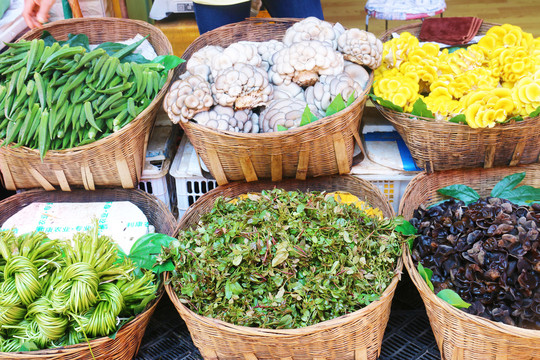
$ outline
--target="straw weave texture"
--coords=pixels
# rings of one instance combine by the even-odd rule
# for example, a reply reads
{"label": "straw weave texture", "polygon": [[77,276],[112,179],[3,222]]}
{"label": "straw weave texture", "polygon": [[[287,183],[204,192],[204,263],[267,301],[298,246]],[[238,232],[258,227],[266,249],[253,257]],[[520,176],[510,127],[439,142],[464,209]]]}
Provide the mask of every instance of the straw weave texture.
{"label": "straw weave texture", "polygon": [[[317,176],[348,173],[352,165],[355,136],[359,142],[359,127],[368,92],[373,81],[373,74],[370,70],[370,77],[364,92],[347,108],[329,117],[325,117],[305,126],[283,132],[248,134],[217,130],[192,122],[180,123],[197,152],[209,169],[211,173],[220,185],[237,180],[255,181],[259,179],[271,179],[275,181],[285,178],[303,179]],[[245,21],[223,26],[208,32],[197,38],[186,50],[182,57],[186,61],[198,50],[208,45],[218,45],[224,47],[239,41],[256,41],[281,40],[287,28],[293,25],[298,19],[251,18]],[[187,64],[183,63],[177,69],[175,75],[179,75],[185,72]]]}
{"label": "straw weave texture", "polygon": [[[338,359],[375,360],[379,355],[385,328],[389,317],[392,298],[399,278],[397,274],[379,300],[360,310],[331,320],[303,328],[278,330],[245,327],[235,325],[196,314],[181,303],[170,285],[165,286],[171,300],[186,323],[196,346],[206,360],[227,359],[281,359],[286,360],[329,359]],[[381,210],[386,217],[393,216],[393,210],[380,190],[366,181],[346,175],[316,178],[303,181],[287,180],[278,183],[267,181],[252,183],[235,183],[219,187],[202,196],[198,201],[189,208],[179,224],[179,229],[186,229],[196,224],[202,215],[211,209],[218,196],[233,197],[250,192],[258,192],[276,187],[291,191],[295,190],[306,191],[347,191]],[[396,268],[399,274],[402,268],[401,260]]]}
{"label": "straw weave texture", "polygon": [[[62,190],[69,190],[73,187],[83,187],[88,190],[93,190],[97,187],[112,186],[121,186],[125,188],[135,188],[141,175],[144,164],[147,143],[163,97],[174,72],[171,70],[168,75],[167,82],[149,106],[130,123],[119,131],[93,143],[70,149],[48,151],[42,163],[38,150],[22,147],[17,148],[0,146],[0,167],[5,187],[11,190],[41,187],[47,190],[53,190],[59,186]],[[148,39],[158,55],[172,54],[172,46],[161,30],[143,21],[113,18],[83,18],[63,20],[44,25],[42,29],[34,29],[25,34],[22,39],[30,40],[41,37],[43,31],[47,31],[58,40],[66,40],[69,33],[83,33],[88,36],[90,43],[112,42],[126,40],[140,34],[144,36],[150,34]]]}
{"label": "straw weave texture", "polygon": [[[408,247],[404,255],[404,262],[410,275],[422,298],[443,360],[498,360],[507,359],[540,360],[540,330],[524,329],[485,319],[481,317],[469,314],[448,304],[433,293],[419,274],[413,261]],[[443,187],[454,184],[465,184],[476,190],[481,197],[488,196],[494,185],[504,177],[513,173],[526,171],[526,177],[522,184],[540,187],[540,164],[535,164],[506,168],[476,169],[467,171],[455,170],[440,172],[432,174],[421,174],[415,177],[408,185],[400,204],[400,213],[407,219],[412,218],[414,210],[421,204],[430,205],[444,199],[436,191]]]}
{"label": "straw weave texture", "polygon": [[[401,113],[385,108],[374,101],[375,106],[385,118],[389,120],[402,137],[409,149],[413,158],[418,166],[429,172],[461,168],[505,166],[514,166],[518,164],[528,164],[538,162],[540,153],[540,116],[533,118],[526,118],[522,121],[499,124],[492,128],[471,129],[468,125],[452,123],[444,120],[438,120],[416,116],[406,113]],[[401,33],[406,31],[418,37],[421,24],[401,26],[387,31],[380,37],[383,42],[390,40],[392,33]],[[478,34],[484,34],[495,24],[483,23],[479,30]]]}

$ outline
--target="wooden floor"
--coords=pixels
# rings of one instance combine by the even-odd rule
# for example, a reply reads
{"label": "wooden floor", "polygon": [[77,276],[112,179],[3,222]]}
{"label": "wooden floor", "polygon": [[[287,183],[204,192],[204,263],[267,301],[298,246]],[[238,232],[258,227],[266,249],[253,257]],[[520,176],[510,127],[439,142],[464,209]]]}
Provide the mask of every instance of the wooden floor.
{"label": "wooden floor", "polygon": [[[519,26],[525,31],[531,33],[536,37],[540,36],[540,0],[515,0],[511,1],[501,0],[446,0],[447,9],[443,16],[449,17],[470,16],[478,17],[484,19],[484,21],[494,23],[507,23]],[[324,15],[326,20],[333,22],[340,22],[346,27],[357,27],[363,29],[365,28],[365,12],[364,10],[365,0],[321,0]],[[378,36],[382,34],[385,30],[385,20],[369,19],[369,31]],[[407,24],[413,22],[397,21],[389,21],[388,27],[391,28]]]}

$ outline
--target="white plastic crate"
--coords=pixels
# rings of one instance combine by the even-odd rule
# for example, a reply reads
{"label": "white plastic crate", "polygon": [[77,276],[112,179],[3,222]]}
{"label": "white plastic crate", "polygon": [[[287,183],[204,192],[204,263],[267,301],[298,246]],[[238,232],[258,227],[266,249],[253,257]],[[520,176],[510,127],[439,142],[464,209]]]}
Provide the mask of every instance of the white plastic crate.
{"label": "white plastic crate", "polygon": [[181,141],[171,166],[169,173],[175,180],[176,198],[176,202],[178,214],[178,218],[181,218],[187,209],[201,196],[207,192],[217,187],[217,182],[209,176],[208,178],[204,177],[202,173],[198,157],[195,150],[185,134]]}
{"label": "white plastic crate", "polygon": [[[153,195],[165,203],[172,212],[174,210],[173,205],[175,205],[175,199],[171,199],[171,194],[176,194],[172,187],[174,186],[173,182],[168,173],[170,165],[170,159],[159,161],[152,161],[152,164],[147,162],[145,164],[145,169],[142,174],[139,184],[139,189]],[[146,170],[148,165],[152,166],[152,170]],[[158,169],[158,173],[155,174],[156,169]]]}

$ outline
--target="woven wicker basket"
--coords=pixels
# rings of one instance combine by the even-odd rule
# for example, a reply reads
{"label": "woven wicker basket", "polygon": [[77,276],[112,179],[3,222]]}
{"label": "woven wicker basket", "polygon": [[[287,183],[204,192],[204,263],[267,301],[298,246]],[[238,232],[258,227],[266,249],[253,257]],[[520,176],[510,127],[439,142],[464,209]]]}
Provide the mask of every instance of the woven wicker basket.
{"label": "woven wicker basket", "polygon": [[[461,168],[504,166],[512,166],[537,162],[540,152],[540,117],[526,118],[522,121],[496,125],[494,128],[475,129],[463,124],[452,123],[444,120],[436,120],[393,111],[374,102],[374,104],[384,117],[389,120],[403,138],[410,151],[413,158],[418,166],[429,172]],[[421,24],[403,26],[386,31],[381,37],[382,42],[388,41],[393,33],[401,33],[406,31],[415,36],[419,35]],[[495,24],[483,23],[479,30],[478,34],[484,34]]]}
{"label": "woven wicker basket", "polygon": [[[348,173],[352,165],[355,138],[360,146],[359,127],[368,92],[374,79],[371,71],[370,77],[365,91],[347,108],[335,114],[305,126],[284,132],[248,134],[217,130],[191,122],[179,122],[197,152],[209,169],[218,184],[222,185],[235,180],[255,181],[259,179],[270,179],[277,181],[286,178],[304,179],[317,176]],[[208,45],[219,45],[225,47],[237,41],[265,41],[273,39],[281,40],[286,30],[299,19],[252,18],[245,21],[224,26],[206,33],[196,39],[186,50],[182,57],[186,61],[198,50]],[[185,73],[185,63],[179,66],[176,71],[177,75]]]}
{"label": "woven wicker basket", "polygon": [[[410,275],[422,298],[443,360],[498,360],[507,359],[540,360],[540,331],[524,329],[485,319],[481,317],[469,314],[450,305],[435,295],[420,276],[414,264],[408,248],[404,255],[404,262]],[[513,173],[526,171],[527,175],[523,183],[540,188],[540,164],[524,165],[511,168],[474,169],[465,171],[455,170],[441,172],[433,174],[421,174],[417,176],[410,182],[400,203],[400,213],[407,219],[412,218],[414,210],[421,204],[434,204],[444,198],[435,191],[443,187],[454,184],[465,184],[477,190],[480,196],[487,196],[495,184],[504,177]]]}
{"label": "woven wicker basket", "polygon": [[[56,185],[68,192],[72,187],[83,187],[88,190],[93,190],[99,186],[121,186],[125,188],[135,188],[141,175],[144,164],[147,142],[163,97],[173,76],[172,69],[168,74],[167,82],[150,105],[129,124],[114,134],[90,144],[66,150],[48,151],[42,163],[38,150],[27,148],[0,147],[0,167],[5,187],[11,190],[41,187],[47,190],[54,190]],[[28,40],[41,37],[43,31],[47,31],[59,40],[66,40],[69,33],[84,33],[89,37],[90,43],[99,43],[109,41],[122,41],[133,37],[137,34],[145,35],[150,34],[148,39],[158,55],[172,54],[172,46],[161,30],[143,21],[113,18],[85,18],[63,20],[44,25],[42,29],[34,29],[25,34],[22,38]]]}
{"label": "woven wicker basket", "polygon": [[[76,190],[71,192],[53,191],[45,191],[36,189],[16,194],[0,202],[0,224],[4,223],[8,218],[26,206],[34,202],[91,202],[114,201],[129,201],[136,205],[147,217],[150,224],[154,225],[156,232],[173,235],[177,225],[175,219],[166,205],[153,196],[139,190],[105,189],[94,191]],[[131,360],[137,352],[141,343],[145,330],[156,307],[163,293],[161,288],[156,299],[141,313],[121,328],[114,339],[104,337],[92,340],[88,343],[84,343],[60,348],[27,352],[7,353],[0,353],[0,360],[24,359],[33,360],[37,359],[50,360],[82,360],[95,359],[108,360],[112,359]]]}
{"label": "woven wicker basket", "polygon": [[[376,359],[379,355],[385,328],[389,317],[392,298],[398,282],[398,276],[396,276],[379,300],[360,310],[337,318],[314,325],[297,329],[275,330],[239,326],[199,315],[190,310],[181,303],[170,285],[165,286],[170,298],[187,325],[193,340],[206,360],[229,359],[287,359],[291,360],[324,359]],[[288,180],[277,183],[266,181],[254,183],[235,183],[219,187],[202,196],[198,201],[189,208],[179,224],[179,228],[184,229],[196,224],[201,215],[209,211],[218,196],[235,197],[246,192],[256,192],[277,187],[288,190],[315,191],[332,191],[341,190],[350,192],[371,205],[379,208],[387,218],[393,215],[393,210],[382,193],[369,182],[348,176],[330,176],[302,181]],[[399,260],[397,272],[401,272],[402,264]]]}

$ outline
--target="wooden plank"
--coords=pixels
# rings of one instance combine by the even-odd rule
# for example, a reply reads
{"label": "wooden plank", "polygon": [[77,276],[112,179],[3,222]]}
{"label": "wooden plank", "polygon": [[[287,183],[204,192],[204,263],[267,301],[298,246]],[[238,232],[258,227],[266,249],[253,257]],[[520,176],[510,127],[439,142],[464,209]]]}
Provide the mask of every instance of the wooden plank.
{"label": "wooden plank", "polygon": [[54,186],[48,182],[48,180],[40,173],[36,170],[30,165],[29,164],[25,164],[25,166],[29,171],[36,181],[38,181],[43,188],[48,191],[52,191],[55,190]]}
{"label": "wooden plank", "polygon": [[202,356],[205,360],[219,360],[219,358],[217,354],[214,350],[208,349],[203,348],[205,347],[198,347],[199,350]]}
{"label": "wooden plank", "polygon": [[494,160],[496,148],[496,145],[487,145],[485,151],[484,168],[489,168],[493,167]]}
{"label": "wooden plank", "polygon": [[355,355],[354,359],[357,360],[368,360],[368,356],[366,347],[361,349],[355,349]]}
{"label": "wooden plank", "polygon": [[244,154],[244,155],[240,157],[240,164],[245,178],[247,182],[257,181],[259,179],[258,178],[251,160],[248,154]]}
{"label": "wooden plank", "polygon": [[228,182],[227,178],[223,169],[217,153],[214,149],[207,149],[207,154],[209,158],[210,165],[210,169],[212,174],[215,178],[219,186],[220,185],[224,185],[228,183]]}
{"label": "wooden plank", "polygon": [[134,188],[135,186],[132,179],[127,161],[125,158],[121,158],[116,160],[116,165],[119,177],[123,188],[128,189]]}
{"label": "wooden plank", "polygon": [[464,350],[463,348],[455,347],[454,348],[451,360],[464,360]]}
{"label": "wooden plank", "polygon": [[6,161],[5,160],[4,156],[0,156],[0,173],[1,171],[3,177],[4,187],[8,190],[17,190],[11,171]]}
{"label": "wooden plank", "polygon": [[87,165],[83,165],[81,168],[83,178],[83,182],[85,185],[85,189],[88,190],[95,190],[95,185],[92,173],[91,172],[90,167]]}
{"label": "wooden plank", "polygon": [[309,163],[309,146],[308,144],[304,144],[302,149],[300,150],[299,154],[298,167],[297,165],[296,179],[299,180],[305,180],[307,176],[307,174]]}
{"label": "wooden plank", "polygon": [[282,165],[283,156],[280,154],[278,155],[271,155],[271,173],[272,181],[278,181],[282,180],[283,176]]}
{"label": "wooden plank", "polygon": [[257,356],[255,354],[251,353],[246,353],[244,354],[243,355],[245,360],[258,360]]}
{"label": "wooden plank", "polygon": [[526,143],[525,141],[521,141],[516,144],[513,155],[511,161],[509,165],[512,166],[518,165],[520,161],[523,154],[524,148],[525,150]]}
{"label": "wooden plank", "polygon": [[61,190],[64,191],[71,191],[70,187],[64,172],[62,171],[64,170],[54,170],[55,174],[60,186]]}
{"label": "wooden plank", "polygon": [[333,135],[333,141],[336,160],[338,166],[338,170],[340,174],[346,174],[350,171],[347,151],[346,150],[345,142],[341,133],[337,133]]}

